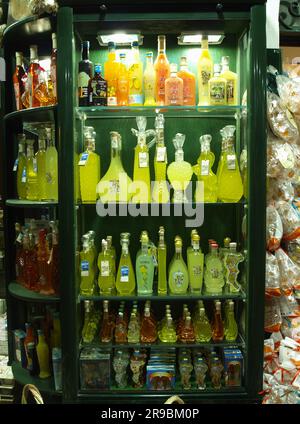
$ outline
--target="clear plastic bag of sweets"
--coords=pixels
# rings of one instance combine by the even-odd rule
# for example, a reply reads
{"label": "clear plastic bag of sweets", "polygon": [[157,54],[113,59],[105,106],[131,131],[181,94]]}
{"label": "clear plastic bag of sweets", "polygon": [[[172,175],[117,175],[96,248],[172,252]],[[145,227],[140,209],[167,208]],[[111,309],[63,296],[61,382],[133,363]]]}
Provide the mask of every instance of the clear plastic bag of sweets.
{"label": "clear plastic bag of sweets", "polygon": [[298,82],[283,75],[278,75],[276,78],[278,92],[281,99],[286,107],[294,114],[300,114],[300,85]]}
{"label": "clear plastic bag of sweets", "polygon": [[283,238],[286,240],[292,240],[298,238],[300,235],[300,215],[297,209],[293,205],[292,203],[283,201],[278,201],[276,204],[276,208],[280,216],[282,222],[283,228]]}
{"label": "clear plastic bag of sweets", "polygon": [[283,229],[281,219],[276,209],[273,205],[269,205],[267,208],[266,213],[266,236],[267,248],[268,250],[273,251],[277,249],[280,245],[281,240],[283,233]]}
{"label": "clear plastic bag of sweets", "polygon": [[279,331],[282,323],[282,319],[280,309],[280,302],[278,297],[270,297],[266,296],[265,299],[265,317],[264,328],[265,332],[271,333]]}
{"label": "clear plastic bag of sweets", "polygon": [[283,249],[279,248],[275,253],[275,257],[276,257],[279,269],[280,277],[280,288],[283,294],[288,295],[292,293],[294,287],[300,279],[300,269],[290,258],[284,251]]}
{"label": "clear plastic bag of sweets", "polygon": [[291,145],[269,133],[267,143],[267,176],[273,178],[279,178],[283,180],[288,179],[293,179],[296,177],[295,162],[295,156],[294,151]]}
{"label": "clear plastic bag of sweets", "polygon": [[266,252],[266,268],[265,289],[265,293],[269,296],[279,296],[281,295],[280,288],[280,273],[278,264],[277,259],[275,255],[269,252]]}
{"label": "clear plastic bag of sweets", "polygon": [[276,201],[281,200],[287,201],[291,201],[294,199],[295,193],[294,187],[291,181],[289,180],[284,180],[273,178],[269,178],[268,181],[268,187],[267,196],[268,202]]}

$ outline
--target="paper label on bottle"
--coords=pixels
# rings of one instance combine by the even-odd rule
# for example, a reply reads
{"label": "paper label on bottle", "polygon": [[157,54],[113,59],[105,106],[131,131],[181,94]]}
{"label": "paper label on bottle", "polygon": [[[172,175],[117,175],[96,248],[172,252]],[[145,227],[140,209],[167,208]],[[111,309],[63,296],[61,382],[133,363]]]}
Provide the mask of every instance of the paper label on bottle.
{"label": "paper label on bottle", "polygon": [[22,176],[21,181],[22,183],[26,183],[27,181],[27,172],[25,167],[24,167],[22,172]]}
{"label": "paper label on bottle", "polygon": [[201,75],[201,83],[202,87],[203,85],[207,86],[209,81],[211,78],[211,67],[202,67],[200,75]]}
{"label": "paper label on bottle", "polygon": [[112,96],[108,96],[110,97],[107,97],[107,105],[110,106],[117,106],[117,97]]}
{"label": "paper label on bottle", "polygon": [[227,79],[227,89],[226,87],[227,93],[227,100],[228,104],[233,104],[234,102],[234,98],[235,92],[234,94],[235,80],[233,79]]}
{"label": "paper label on bottle", "polygon": [[37,160],[34,156],[33,161],[33,170],[36,174],[38,171]]}
{"label": "paper label on bottle", "polygon": [[90,78],[88,74],[85,72],[80,72],[78,76],[78,84],[79,94],[79,98],[88,98],[88,87]]}
{"label": "paper label on bottle", "polygon": [[96,106],[106,106],[107,104],[107,82],[103,80],[93,80],[91,84],[90,100],[90,104]]}
{"label": "paper label on bottle", "polygon": [[148,166],[149,160],[149,156],[148,152],[139,152],[139,168],[147,168]]}
{"label": "paper label on bottle", "polygon": [[85,260],[81,261],[81,276],[84,277],[88,277],[89,275],[89,262]]}
{"label": "paper label on bottle", "polygon": [[230,170],[235,170],[236,168],[236,157],[233,153],[232,155],[227,155],[227,169]]}
{"label": "paper label on bottle", "polygon": [[120,192],[120,181],[118,180],[113,180],[109,181],[109,193],[112,194],[119,194]]}
{"label": "paper label on bottle", "polygon": [[86,153],[82,153],[80,157],[80,159],[78,163],[79,166],[85,166],[87,162],[89,154],[85,152]]}
{"label": "paper label on bottle", "polygon": [[17,158],[14,163],[13,170],[13,172],[16,172],[18,168],[19,159]]}
{"label": "paper label on bottle", "polygon": [[128,266],[122,266],[121,268],[121,272],[120,281],[123,282],[128,282],[129,280],[129,270]]}
{"label": "paper label on bottle", "polygon": [[197,265],[192,267],[192,271],[193,275],[199,277],[201,275],[202,271],[202,269],[200,265]]}
{"label": "paper label on bottle", "polygon": [[201,160],[201,176],[205,176],[209,175],[209,168],[210,170],[209,164],[209,160]]}
{"label": "paper label on bottle", "polygon": [[130,94],[128,100],[129,105],[137,104],[142,105],[143,105],[143,95],[141,94]]}
{"label": "paper label on bottle", "polygon": [[219,278],[219,270],[216,268],[212,268],[210,269],[211,277],[215,279]]}
{"label": "paper label on bottle", "polygon": [[213,82],[210,85],[210,97],[212,101],[214,104],[218,104],[219,103],[224,104],[226,100],[226,91],[225,89],[226,83],[221,81]]}
{"label": "paper label on bottle", "polygon": [[173,273],[173,280],[176,287],[177,288],[182,288],[182,287],[184,283],[184,275],[181,271],[177,271]]}
{"label": "paper label on bottle", "polygon": [[104,277],[109,277],[110,272],[109,261],[108,261],[104,260],[106,261],[101,261],[100,269],[101,273],[101,276]]}
{"label": "paper label on bottle", "polygon": [[165,146],[163,147],[157,147],[156,157],[156,161],[159,162],[163,162],[165,161],[166,153],[166,148]]}
{"label": "paper label on bottle", "polygon": [[22,242],[22,233],[19,233],[19,234],[16,240],[19,244],[20,243]]}
{"label": "paper label on bottle", "polygon": [[280,162],[285,169],[290,169],[294,167],[295,161],[293,152],[289,144],[285,143],[283,146],[278,149],[278,157]]}

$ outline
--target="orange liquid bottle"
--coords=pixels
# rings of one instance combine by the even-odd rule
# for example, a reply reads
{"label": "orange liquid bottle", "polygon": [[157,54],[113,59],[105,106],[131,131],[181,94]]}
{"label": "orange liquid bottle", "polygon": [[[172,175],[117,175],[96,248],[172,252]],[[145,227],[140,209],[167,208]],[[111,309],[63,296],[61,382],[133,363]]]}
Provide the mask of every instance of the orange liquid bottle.
{"label": "orange liquid bottle", "polygon": [[28,74],[28,78],[29,100],[29,107],[39,107],[40,105],[40,101],[36,98],[35,93],[37,88],[39,84],[39,74],[40,70],[39,61],[37,53],[37,47],[36,45],[32,45],[31,47],[30,45],[30,65]]}
{"label": "orange liquid bottle", "polygon": [[187,58],[183,56],[182,58],[181,56],[180,66],[180,70],[177,74],[177,76],[183,80],[183,105],[186,106],[195,106],[196,104],[196,79],[194,74],[188,70]]}
{"label": "orange liquid bottle", "polygon": [[221,314],[221,302],[219,301],[215,301],[215,311],[212,326],[212,338],[214,342],[222,341],[224,337],[224,327]]}
{"label": "orange liquid bottle", "polygon": [[16,67],[15,71],[13,75],[13,79],[14,89],[15,95],[16,109],[19,110],[23,109],[22,98],[22,96],[25,90],[24,81],[24,79],[26,75],[23,65],[23,56],[21,52],[16,52]]}
{"label": "orange liquid bottle", "polygon": [[170,77],[170,65],[166,55],[166,39],[164,35],[158,35],[158,55],[155,62],[154,66],[156,74],[156,102],[158,106],[163,106],[165,103],[165,83],[166,79]]}
{"label": "orange liquid bottle", "polygon": [[177,65],[172,63],[171,66],[171,73],[170,77],[165,80],[165,105],[170,106],[178,106],[183,105],[183,80],[177,76]]}
{"label": "orange liquid bottle", "polygon": [[104,78],[107,82],[107,106],[117,106],[117,88],[118,82],[119,64],[116,60],[115,42],[108,42],[108,60],[104,64]]}
{"label": "orange liquid bottle", "polygon": [[39,233],[39,240],[38,245],[37,256],[39,275],[39,280],[40,292],[46,294],[45,292],[45,288],[47,293],[48,281],[48,266],[49,252],[46,237],[47,234],[45,229],[41,229]]}
{"label": "orange liquid bottle", "polygon": [[117,88],[117,102],[118,106],[128,106],[129,88],[129,79],[127,67],[125,62],[126,58],[126,54],[121,52],[120,56],[120,60],[118,77]]}
{"label": "orange liquid bottle", "polygon": [[149,308],[145,308],[144,316],[143,316],[141,324],[141,342],[144,343],[153,343],[156,341],[157,337],[156,323],[151,316],[150,310]]}

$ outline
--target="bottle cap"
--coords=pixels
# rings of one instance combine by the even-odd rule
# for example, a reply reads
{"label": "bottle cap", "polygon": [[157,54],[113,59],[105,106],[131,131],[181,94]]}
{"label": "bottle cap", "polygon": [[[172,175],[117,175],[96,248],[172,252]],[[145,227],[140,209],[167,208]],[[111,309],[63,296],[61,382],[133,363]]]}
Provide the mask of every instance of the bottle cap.
{"label": "bottle cap", "polygon": [[195,242],[199,242],[200,240],[200,236],[197,234],[193,234],[192,237],[192,241]]}
{"label": "bottle cap", "polygon": [[187,66],[187,57],[186,56],[182,56],[180,60],[180,66]]}
{"label": "bottle cap", "polygon": [[228,67],[230,59],[229,56],[223,56],[221,60],[221,64],[226,66],[227,65]]}
{"label": "bottle cap", "polygon": [[32,60],[37,59],[37,49],[38,49],[37,45],[31,45],[30,48],[30,59]]}
{"label": "bottle cap", "polygon": [[147,59],[149,57],[150,58],[151,57],[152,59],[153,55],[153,52],[147,52],[146,55]]}
{"label": "bottle cap", "polygon": [[170,68],[170,72],[173,73],[177,73],[177,64],[173,63],[171,63]]}
{"label": "bottle cap", "polygon": [[126,53],[120,53],[119,57],[121,58],[119,59],[125,59],[126,57]]}
{"label": "bottle cap", "polygon": [[231,240],[229,237],[226,237],[224,240],[224,247],[228,248],[230,244]]}
{"label": "bottle cap", "polygon": [[229,244],[229,248],[233,250],[237,248],[237,243],[236,242],[232,242]]}
{"label": "bottle cap", "polygon": [[114,49],[115,49],[116,45],[115,42],[111,41],[109,41],[108,44],[108,49],[111,49],[109,50]]}
{"label": "bottle cap", "polygon": [[102,65],[100,64],[95,64],[95,70],[94,68],[95,72],[96,73],[102,73]]}
{"label": "bottle cap", "polygon": [[90,46],[90,42],[88,41],[82,41],[82,48],[87,48],[88,50]]}
{"label": "bottle cap", "polygon": [[138,47],[139,45],[138,41],[133,41],[131,44],[132,47]]}

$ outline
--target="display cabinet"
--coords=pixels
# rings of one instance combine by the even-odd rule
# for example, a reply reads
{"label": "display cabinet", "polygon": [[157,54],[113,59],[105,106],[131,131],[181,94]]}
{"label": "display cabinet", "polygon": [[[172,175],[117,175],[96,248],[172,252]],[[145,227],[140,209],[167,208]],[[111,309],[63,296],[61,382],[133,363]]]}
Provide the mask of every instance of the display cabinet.
{"label": "display cabinet", "polygon": [[[265,9],[264,0],[242,2],[192,2],[181,3],[152,1],[146,5],[135,2],[108,1],[99,7],[99,2],[61,1],[57,17],[28,18],[7,28],[4,39],[4,47],[8,79],[5,100],[4,133],[3,137],[5,188],[5,239],[7,247],[6,270],[10,359],[16,379],[22,383],[33,381],[42,391],[68,403],[109,402],[162,402],[171,394],[179,394],[188,402],[205,402],[254,401],[258,399],[262,384],[265,256],[265,173],[266,151],[265,92],[266,49],[265,42]],[[164,137],[169,163],[174,160],[175,152],[172,140],[177,132],[186,135],[184,147],[185,160],[194,165],[200,153],[199,137],[204,134],[212,134],[211,148],[216,157],[215,170],[221,151],[220,130],[227,125],[236,125],[235,146],[238,158],[243,150],[247,152],[245,188],[246,197],[237,202],[220,202],[196,204],[193,195],[189,207],[204,212],[203,222],[195,225],[201,237],[202,252],[208,253],[208,240],[214,238],[220,245],[227,236],[238,243],[238,249],[246,256],[238,274],[242,289],[237,293],[224,292],[213,296],[206,293],[175,295],[158,295],[156,284],[152,295],[101,295],[85,296],[80,294],[80,264],[81,236],[90,230],[95,231],[97,253],[101,247],[101,240],[108,235],[112,236],[118,262],[121,253],[119,233],[130,232],[130,252],[133,262],[140,247],[140,233],[146,229],[151,240],[157,245],[159,227],[164,225],[168,265],[174,253],[174,236],[181,235],[185,252],[190,243],[191,227],[186,227],[186,219],[192,219],[184,206],[179,214],[176,204],[168,203],[169,215],[165,216],[162,205],[158,206],[156,214],[151,213],[151,205],[142,205],[148,216],[124,216],[121,205],[117,205],[116,216],[98,216],[95,203],[81,203],[76,193],[78,155],[84,151],[83,126],[92,126],[96,134],[96,152],[101,156],[101,178],[107,170],[110,162],[110,131],[116,131],[122,135],[122,158],[125,171],[132,177],[136,138],[131,132],[131,128],[136,128],[136,116],[147,116],[147,128],[153,128],[157,113],[163,113],[165,121]],[[197,389],[194,381],[190,389],[182,389],[177,366],[175,387],[168,390],[149,390],[146,386],[117,388],[112,365],[110,386],[96,391],[83,390],[80,381],[80,353],[84,345],[81,338],[84,315],[84,300],[93,301],[96,310],[102,311],[104,300],[109,300],[112,310],[124,301],[129,311],[134,300],[143,309],[145,301],[150,300],[154,315],[162,320],[166,303],[170,305],[174,318],[178,319],[182,313],[183,304],[187,304],[192,311],[198,300],[203,300],[209,316],[215,299],[221,300],[223,307],[226,299],[233,299],[239,334],[235,341],[183,344],[178,341],[174,343],[101,343],[98,334],[92,344],[113,359],[113,353],[119,349],[146,349],[148,357],[153,348],[164,350],[171,348],[178,354],[180,348],[199,349],[215,349],[220,353],[227,347],[235,347],[241,350],[243,357],[243,374],[241,387],[231,387],[222,382],[222,388],[215,388],[208,384],[205,390]],[[219,45],[208,45],[214,61],[219,62],[222,56],[230,56],[230,68],[238,74],[238,103],[232,106],[121,106],[78,107],[77,95],[78,66],[82,41],[90,40],[90,60],[95,63],[105,63],[108,49],[98,44],[97,35],[102,33],[138,31],[144,38],[139,52],[144,63],[146,51],[157,52],[157,36],[163,33],[166,37],[168,61],[179,63],[181,56],[187,55],[191,70],[195,73],[201,45],[178,45],[178,37],[183,33],[218,33],[225,37]],[[48,297],[30,292],[15,283],[14,222],[43,215],[59,220],[59,253],[60,297]],[[52,380],[29,379],[19,365],[14,362],[13,330],[26,321],[32,304],[39,309],[41,304],[57,303],[60,311],[62,331],[63,373],[62,393],[55,393]],[[17,134],[21,130],[39,122],[54,123],[59,162],[59,202],[17,201],[13,166],[17,153]],[[30,44],[37,44],[41,57],[51,51],[51,33],[56,31],[58,46],[57,70],[58,84],[58,105],[15,111],[13,103],[13,89],[10,79],[14,69],[15,51],[28,51]],[[150,152],[151,177],[154,178],[153,162],[154,154],[153,148]]]}

